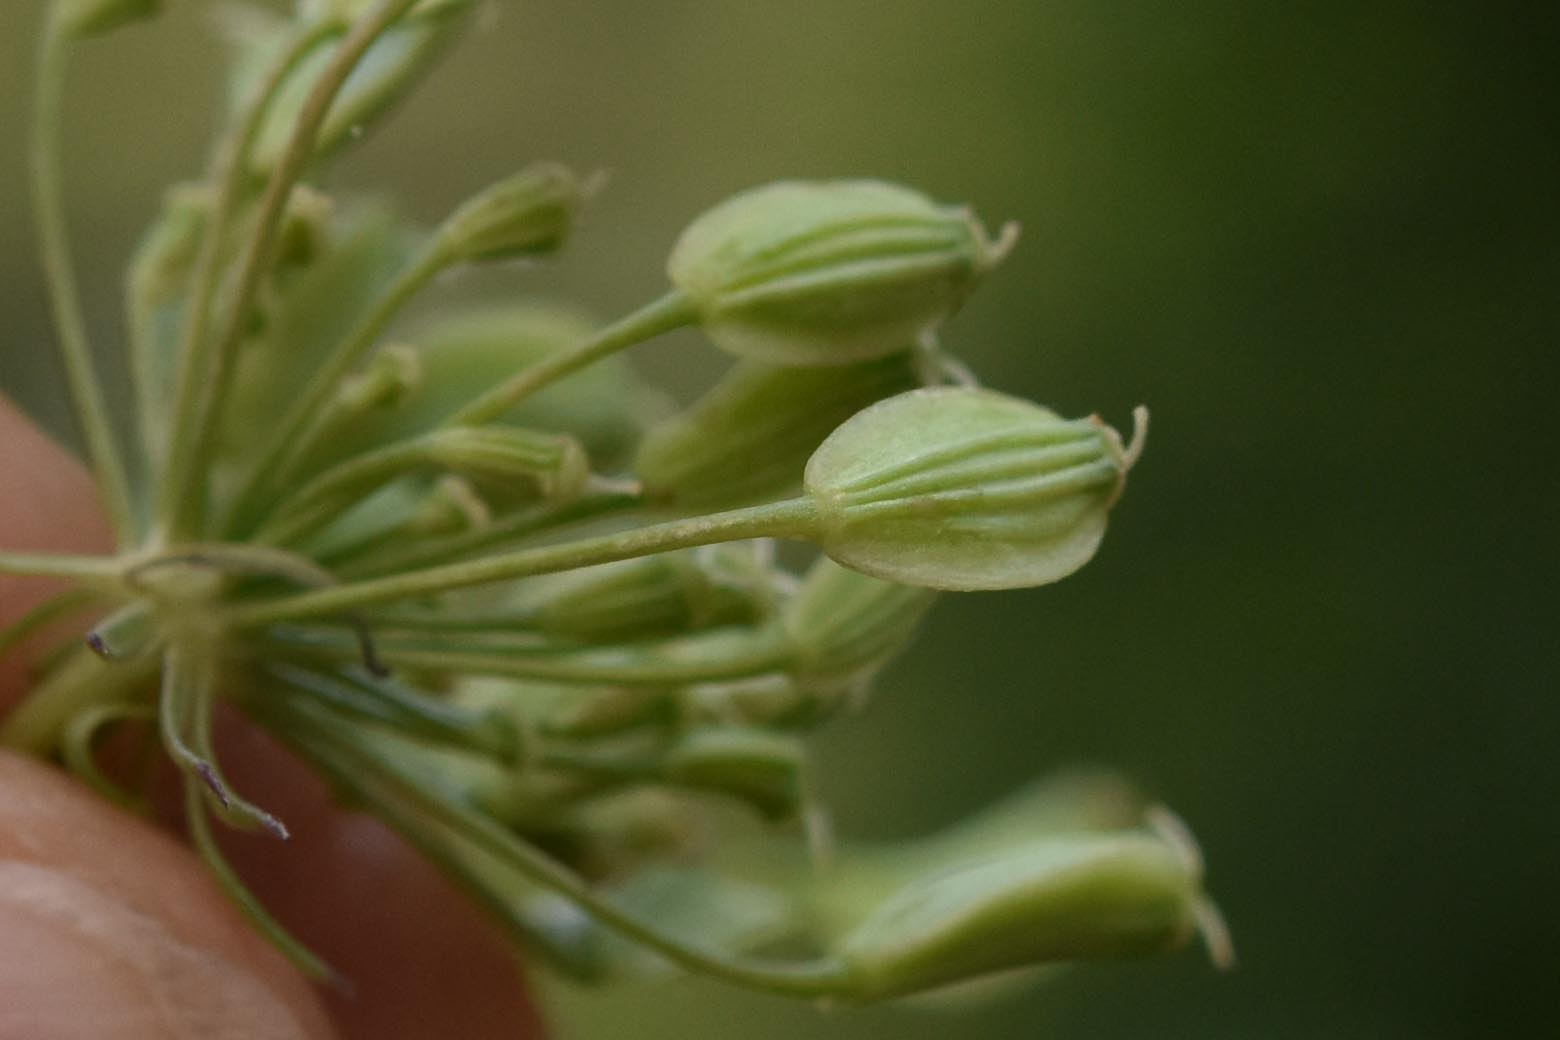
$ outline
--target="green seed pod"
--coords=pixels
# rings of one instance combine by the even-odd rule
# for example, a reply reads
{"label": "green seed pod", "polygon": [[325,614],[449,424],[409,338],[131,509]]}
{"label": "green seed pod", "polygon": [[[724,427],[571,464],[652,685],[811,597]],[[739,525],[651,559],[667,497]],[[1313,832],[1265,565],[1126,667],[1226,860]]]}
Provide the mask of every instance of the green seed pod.
{"label": "green seed pod", "polygon": [[425,443],[430,461],[473,479],[503,486],[519,481],[534,481],[545,497],[557,501],[566,501],[578,496],[589,476],[589,464],[583,447],[572,437],[542,433],[513,427],[455,427],[428,435]]}
{"label": "green seed pod", "polygon": [[63,35],[73,38],[82,38],[104,34],[129,23],[159,14],[162,8],[162,0],[55,0],[54,16]]}
{"label": "green seed pod", "polygon": [[439,229],[436,247],[449,263],[491,261],[553,252],[562,247],[585,193],[581,182],[570,170],[556,163],[538,163],[488,188],[459,207]]}
{"label": "green seed pod", "polygon": [[1125,476],[1140,450],[1144,411],[1137,412],[1138,434],[1126,449],[1115,431],[1095,417],[1070,422],[1035,404],[986,390],[940,386],[911,392],[875,404],[840,427],[816,452],[806,468],[805,486],[819,513],[818,541],[827,554],[847,567],[891,581],[947,590],[999,589],[1044,585],[1074,572],[1092,557],[1104,533],[1108,510],[1121,493]]}
{"label": "green seed pod", "polygon": [[[472,0],[442,0],[432,4],[420,4],[383,33],[368,49],[337,95],[316,138],[316,153],[322,156],[363,135],[365,128],[399,101],[442,53],[466,13],[474,6]],[[318,44],[289,75],[270,104],[249,156],[250,170],[256,178],[266,178],[284,154],[298,116],[322,72],[333,58],[339,40],[329,37]],[[351,1],[326,5],[338,9],[323,13],[330,20],[350,19],[362,5]]]}
{"label": "green seed pod", "polygon": [[935,599],[936,593],[926,588],[895,584],[849,570],[824,557],[814,564],[783,614],[783,625],[796,653],[795,674],[810,684],[850,683],[881,667],[908,644],[918,624]]}
{"label": "green seed pod", "polygon": [[836,953],[849,967],[856,983],[855,998],[874,1000],[919,992],[1002,971],[1080,958],[1140,956],[1178,948],[1194,935],[1206,902],[1195,867],[1171,844],[1147,834],[1065,836],[1039,840],[962,868],[938,872],[893,894],[843,939]]}
{"label": "green seed pod", "polygon": [[836,365],[887,355],[917,343],[957,309],[979,278],[1007,255],[1017,231],[1010,227],[994,241],[968,209],[941,206],[913,190],[878,181],[778,182],[738,194],[693,221],[675,244],[668,263],[669,278],[696,310],[700,325],[719,347],[741,356],[791,365]]}
{"label": "green seed pod", "polygon": [[828,368],[781,367],[754,361],[741,361],[688,410],[650,428],[642,442],[633,468],[650,498],[689,508],[713,509],[754,502],[789,492],[798,486],[808,457],[836,427],[869,404],[920,385],[912,354],[902,351],[885,358]]}
{"label": "green seed pod", "polygon": [[794,816],[802,804],[804,792],[805,753],[799,741],[784,735],[757,729],[710,728],[693,730],[683,736],[666,754],[662,768],[668,780],[682,785],[725,793],[750,804],[767,818],[779,820]]}

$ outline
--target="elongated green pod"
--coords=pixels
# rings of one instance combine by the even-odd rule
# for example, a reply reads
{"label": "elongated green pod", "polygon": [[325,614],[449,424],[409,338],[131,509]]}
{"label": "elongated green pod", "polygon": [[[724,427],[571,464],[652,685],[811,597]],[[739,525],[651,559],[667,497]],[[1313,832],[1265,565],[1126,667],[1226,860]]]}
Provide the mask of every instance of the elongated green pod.
{"label": "elongated green pod", "polygon": [[700,216],[683,231],[668,260],[669,280],[694,305],[701,328],[723,349],[743,357],[790,365],[838,365],[891,354],[923,340],[960,306],[977,281],[1006,255],[1017,232],[1011,228],[993,240],[968,209],[940,205],[908,188],[876,180],[781,181],[738,194]]}
{"label": "elongated green pod", "polygon": [[935,387],[906,393],[872,406],[839,428],[815,453],[806,469],[805,486],[819,514],[818,542],[827,554],[845,566],[886,580],[948,590],[1000,589],[1044,585],[1069,575],[1092,558],[1104,534],[1108,511],[1117,499],[1141,442],[1125,448],[1116,432],[1096,417],[1068,421],[1033,403],[986,390],[960,387]]}

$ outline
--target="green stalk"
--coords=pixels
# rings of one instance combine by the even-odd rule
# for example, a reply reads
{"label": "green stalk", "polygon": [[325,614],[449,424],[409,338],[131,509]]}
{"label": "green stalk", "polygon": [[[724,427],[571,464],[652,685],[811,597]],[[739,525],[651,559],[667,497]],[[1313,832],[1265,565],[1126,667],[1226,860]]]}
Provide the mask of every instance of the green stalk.
{"label": "green stalk", "polygon": [[76,579],[88,583],[110,582],[119,578],[124,568],[123,562],[117,558],[61,553],[38,553],[0,552],[0,575],[51,577]]}
{"label": "green stalk", "polygon": [[[232,131],[224,139],[212,161],[211,181],[218,186],[215,203],[208,217],[192,277],[192,287],[176,353],[178,364],[175,386],[175,414],[197,393],[193,381],[201,377],[209,347],[209,336],[213,305],[220,285],[230,235],[248,185],[246,161],[274,97],[299,62],[322,40],[336,30],[331,23],[323,21],[302,27],[279,51],[245,104]],[[145,333],[132,330],[131,345],[144,425],[152,432],[146,418],[163,403],[156,400],[151,376],[152,362]],[[184,451],[177,440],[169,440],[163,462],[166,470],[172,471],[177,463],[173,456]]]}
{"label": "green stalk", "polygon": [[230,623],[241,628],[336,614],[379,603],[424,596],[466,587],[595,565],[714,543],[764,537],[803,538],[811,531],[817,519],[814,504],[805,498],[661,524],[567,543],[335,586],[234,609]]}
{"label": "green stalk", "polygon": [[543,953],[552,965],[586,981],[600,976],[593,943],[580,941],[568,928],[560,929],[552,920],[530,916],[516,899],[519,879],[501,862],[484,853],[435,817],[408,806],[396,797],[384,795],[360,778],[349,775],[326,746],[292,730],[278,727],[278,736],[339,789],[352,791],[354,799],[398,834],[493,917],[526,951]]}
{"label": "green stalk", "polygon": [[745,645],[730,652],[661,656],[638,647],[631,649],[632,657],[617,649],[555,652],[551,653],[509,653],[474,650],[406,647],[382,638],[375,643],[379,658],[390,666],[574,684],[609,685],[681,685],[732,680],[784,670],[792,663],[790,647],[775,630],[754,633]]}
{"label": "green stalk", "polygon": [[32,608],[10,625],[0,630],[0,658],[4,656],[25,640],[49,625],[85,607],[94,597],[90,591],[78,587],[65,590]]}
{"label": "green stalk", "polygon": [[617,907],[565,867],[515,836],[500,824],[393,764],[388,757],[370,750],[357,736],[320,712],[292,704],[270,708],[283,724],[277,729],[285,739],[319,743],[315,758],[348,792],[374,806],[397,800],[441,823],[472,846],[523,877],[568,899],[601,923],[685,969],[761,991],[812,998],[849,996],[854,983],[848,967],[832,958],[793,964],[756,961],[705,948],[664,932]]}
{"label": "green stalk", "polygon": [[422,539],[355,559],[338,570],[343,577],[366,578],[451,562],[483,550],[561,526],[594,519],[641,505],[639,495],[610,492],[594,494],[564,505],[544,504],[520,510],[498,519],[483,527],[436,539]]}
{"label": "green stalk", "polygon": [[331,983],[339,987],[345,987],[344,979],[322,959],[297,939],[269,913],[243,882],[221,851],[211,830],[206,797],[208,793],[193,777],[186,776],[184,784],[184,812],[190,838],[198,854],[224,892],[258,931],[274,946],[307,978]]}
{"label": "green stalk", "polygon": [[163,537],[177,541],[201,531],[205,505],[203,489],[195,485],[197,475],[205,469],[216,438],[210,434],[221,416],[234,364],[259,288],[273,261],[278,235],[291,193],[314,152],[314,142],[336,96],[369,47],[418,0],[382,0],[353,25],[322,72],[298,116],[288,143],[268,182],[260,202],[253,234],[243,253],[233,296],[219,334],[192,344],[192,355],[183,359],[170,432],[167,465],[157,517]]}
{"label": "green stalk", "polygon": [[293,544],[388,482],[416,468],[430,465],[427,440],[419,438],[393,444],[358,455],[322,473],[300,489],[284,497],[253,537],[256,543],[267,545]]}
{"label": "green stalk", "polygon": [[0,725],[0,745],[46,758],[59,750],[66,727],[82,711],[95,706],[125,704],[141,694],[157,673],[159,660],[153,655],[128,664],[108,664],[81,645],[76,651],[33,690]]}
{"label": "green stalk", "polygon": [[149,705],[97,704],[83,709],[72,718],[63,731],[61,743],[61,757],[66,767],[72,774],[106,799],[126,810],[139,815],[150,814],[150,805],[145,797],[125,790],[103,773],[96,761],[95,744],[98,735],[106,727],[123,721],[153,722],[156,713]]}
{"label": "green stalk", "polygon": [[59,5],[54,5],[46,23],[40,54],[31,142],[31,184],[34,201],[36,229],[57,336],[57,344],[70,390],[76,417],[103,508],[121,548],[132,543],[136,533],[128,479],[92,355],[75,274],[65,213],[59,131],[62,121],[63,94],[70,41],[60,32]]}
{"label": "green stalk", "polygon": [[247,528],[266,495],[295,477],[328,428],[328,403],[341,382],[375,345],[386,328],[407,302],[442,270],[449,262],[436,237],[401,273],[347,337],[334,350],[314,374],[258,455],[220,529],[233,533]]}
{"label": "green stalk", "polygon": [[158,718],[164,749],[187,776],[203,784],[215,802],[214,808],[229,826],[246,830],[262,829],[285,841],[290,833],[280,820],[234,792],[219,770],[212,745],[212,710],[218,677],[213,660],[199,648],[176,642],[170,646],[163,659],[162,689],[158,709]]}
{"label": "green stalk", "polygon": [[690,324],[696,316],[691,304],[681,293],[673,291],[602,330],[586,341],[526,368],[461,409],[445,421],[446,426],[473,426],[495,421],[524,400],[549,385],[595,362],[638,343]]}
{"label": "green stalk", "polygon": [[470,751],[504,763],[512,763],[519,752],[520,738],[512,722],[497,712],[474,712],[378,678],[323,673],[278,663],[267,668],[268,675],[288,688],[323,704],[342,715],[392,728],[410,739]]}

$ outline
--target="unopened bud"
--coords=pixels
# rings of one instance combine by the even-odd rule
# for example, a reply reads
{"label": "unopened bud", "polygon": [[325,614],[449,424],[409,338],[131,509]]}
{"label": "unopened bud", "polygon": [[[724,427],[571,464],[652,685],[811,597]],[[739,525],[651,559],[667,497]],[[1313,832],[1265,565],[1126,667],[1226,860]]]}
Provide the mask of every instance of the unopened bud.
{"label": "unopened bud", "polygon": [[1127,471],[1139,452],[1144,411],[1138,412],[1139,434],[1127,448],[1114,430],[1095,417],[1070,422],[1035,404],[986,390],[940,386],[910,392],[873,405],[840,427],[814,454],[806,470],[805,485],[820,515],[819,543],[828,555],[851,569],[896,582],[948,590],[996,589],[1036,586],[1059,580],[1088,562],[1103,537],[1108,510],[1121,493]]}
{"label": "unopened bud", "polygon": [[855,978],[855,998],[873,1000],[919,992],[1003,971],[1074,959],[1149,955],[1180,947],[1195,934],[1206,903],[1195,866],[1173,845],[1149,834],[1065,836],[1038,840],[961,868],[937,872],[890,897],[844,938],[837,952]]}
{"label": "unopened bud", "polygon": [[794,598],[788,604],[782,620],[796,655],[796,674],[810,682],[847,681],[882,666],[907,645],[920,621],[935,600],[936,593],[927,588],[899,585],[850,570],[825,557],[818,560],[811,568]]}
{"label": "unopened bud", "polygon": [[55,0],[55,15],[60,31],[66,36],[80,38],[104,34],[132,22],[154,16],[162,10],[162,0]]}
{"label": "unopened bud", "polygon": [[943,206],[908,188],[873,180],[780,182],[741,193],[697,218],[682,234],[668,261],[669,278],[695,308],[701,328],[723,349],[745,357],[792,365],[835,365],[887,355],[917,343],[958,309],[978,279],[1007,254],[1015,230],[993,240],[968,209]]}
{"label": "unopened bud", "polygon": [[324,252],[329,239],[329,225],[334,207],[333,201],[326,195],[305,185],[298,185],[292,191],[278,238],[276,263],[280,266],[300,267],[311,263]]}
{"label": "unopened bud", "polygon": [[913,355],[903,351],[885,358],[828,368],[785,367],[743,360],[686,411],[651,428],[642,441],[634,468],[649,497],[687,507],[717,508],[756,501],[788,492],[799,485],[808,457],[835,428],[868,405],[919,385]]}
{"label": "unopened bud", "polygon": [[454,534],[484,528],[491,520],[491,513],[487,505],[475,488],[464,478],[449,473],[439,478],[413,512],[406,525],[408,532],[422,536],[437,536]]}
{"label": "unopened bud", "polygon": [[449,217],[439,231],[439,247],[450,262],[479,262],[554,252],[563,245],[584,195],[581,183],[570,170],[556,163],[540,163],[493,185],[462,205]]}
{"label": "unopened bud", "polygon": [[720,728],[694,730],[683,736],[666,755],[663,768],[668,780],[687,786],[722,792],[746,802],[770,819],[782,819],[794,816],[804,797],[805,752],[797,739],[764,730]]}
{"label": "unopened bud", "polygon": [[393,343],[381,349],[359,373],[343,381],[336,395],[336,406],[339,412],[356,417],[372,411],[395,408],[408,399],[422,384],[422,368],[420,356],[414,348]]}
{"label": "unopened bud", "polygon": [[668,553],[591,568],[562,578],[536,607],[536,626],[550,635],[592,642],[624,641],[757,620],[767,610],[772,593],[761,570],[742,546],[715,546],[675,553]]}
{"label": "unopened bud", "polygon": [[578,496],[589,476],[589,464],[584,450],[575,438],[510,427],[457,427],[427,435],[428,456],[436,463],[479,482],[489,482],[502,487],[525,481],[534,482],[545,498],[563,502]]}

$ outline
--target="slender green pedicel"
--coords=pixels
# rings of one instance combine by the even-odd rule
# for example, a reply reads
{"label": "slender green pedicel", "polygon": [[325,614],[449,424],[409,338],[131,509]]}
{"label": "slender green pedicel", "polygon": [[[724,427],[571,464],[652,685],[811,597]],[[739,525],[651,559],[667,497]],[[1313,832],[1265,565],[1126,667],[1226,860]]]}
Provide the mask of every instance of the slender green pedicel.
{"label": "slender green pedicel", "polygon": [[[887,848],[832,841],[811,765],[810,731],[865,697],[944,591],[1043,585],[1073,573],[1093,556],[1142,446],[1142,412],[1130,444],[1096,417],[1073,419],[983,388],[939,347],[946,324],[1015,243],[1011,227],[992,237],[970,211],[879,180],[782,181],[736,195],[691,221],[669,253],[667,293],[610,323],[550,305],[463,306],[407,322],[413,301],[442,305],[442,276],[495,260],[543,261],[564,247],[594,183],[553,162],[527,164],[418,233],[385,207],[323,194],[309,181],[419,80],[477,7],[469,0],[303,0],[241,46],[231,112],[204,180],[173,189],[126,272],[127,352],[137,414],[108,416],[72,275],[58,163],[61,74],[71,47],[156,14],[157,0],[57,0],[45,34],[34,163],[40,238],[71,396],[118,547],[99,557],[0,549],[0,575],[49,580],[62,588],[0,633],[3,655],[64,624],[77,625],[69,645],[36,659],[34,692],[0,725],[0,743],[58,761],[108,798],[143,812],[146,782],[114,780],[98,760],[102,733],[140,737],[178,766],[190,841],[237,908],[308,977],[345,983],[262,906],[223,857],[212,823],[288,838],[262,787],[237,793],[219,764],[212,719],[225,701],[294,750],[346,797],[396,830],[542,964],[595,984],[667,965],[780,995],[853,1001],[892,999],[999,972],[1079,958],[1130,957],[1172,950],[1200,932],[1218,964],[1230,950],[1186,828],[1107,777],[1050,785],[931,838]],[[636,344],[689,327],[738,360],[710,391],[681,412],[617,356]],[[737,834],[767,843],[748,875],[706,854]],[[139,457],[120,458],[117,428],[138,430]],[[958,694],[961,710],[981,710],[977,673]]]}

